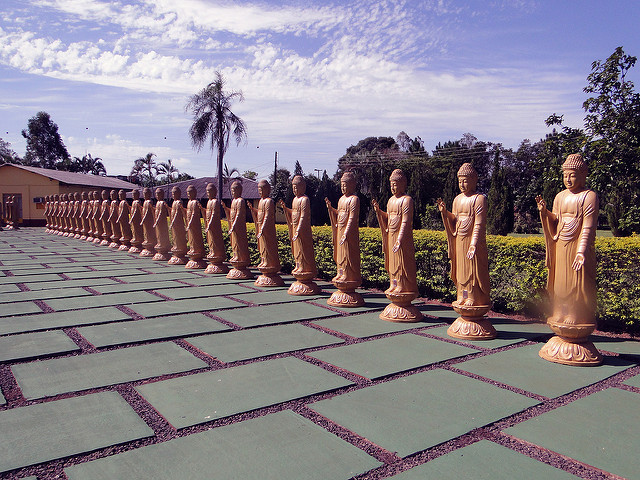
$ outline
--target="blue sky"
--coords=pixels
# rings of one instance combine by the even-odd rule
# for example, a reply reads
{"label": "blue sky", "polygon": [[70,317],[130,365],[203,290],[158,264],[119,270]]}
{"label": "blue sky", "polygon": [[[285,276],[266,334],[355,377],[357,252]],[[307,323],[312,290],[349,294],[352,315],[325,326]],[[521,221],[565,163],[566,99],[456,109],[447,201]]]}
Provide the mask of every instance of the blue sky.
{"label": "blue sky", "polygon": [[[26,147],[20,133],[31,116],[44,109],[58,125],[70,155],[101,157],[109,174],[128,174],[135,159],[153,151],[160,162],[171,158],[180,170],[199,177],[216,174],[211,150],[193,151],[187,134],[191,119],[184,109],[189,96],[213,81],[215,71],[222,71],[230,90],[241,90],[246,98],[233,109],[248,126],[248,143],[230,147],[225,160],[230,167],[255,171],[264,178],[273,170],[274,151],[279,153],[279,164],[292,170],[297,159],[308,174],[318,168],[333,173],[346,148],[368,136],[395,136],[401,131],[422,138],[428,151],[440,141],[460,139],[466,131],[485,141],[498,142],[515,149],[524,138],[536,141],[549,131],[543,121],[552,113],[564,114],[567,126],[582,127],[582,91],[594,60],[606,58],[620,45],[627,54],[640,56],[640,4],[637,0],[461,1],[434,0],[416,1],[382,0],[333,1],[101,0],[2,0],[0,7],[0,135],[21,156]],[[634,69],[631,78],[640,89],[640,65]]]}

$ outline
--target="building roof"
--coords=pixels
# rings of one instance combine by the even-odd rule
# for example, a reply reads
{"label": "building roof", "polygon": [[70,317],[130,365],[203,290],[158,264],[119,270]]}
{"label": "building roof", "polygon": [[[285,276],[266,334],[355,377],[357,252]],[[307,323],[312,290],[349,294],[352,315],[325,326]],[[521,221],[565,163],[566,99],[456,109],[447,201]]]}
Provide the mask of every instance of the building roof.
{"label": "building roof", "polygon": [[90,174],[70,172],[66,171],[41,168],[16,164],[5,164],[0,167],[10,166],[22,169],[68,185],[76,185],[86,187],[111,188],[114,189],[124,189],[128,190],[138,187],[135,184],[115,178],[106,176],[99,176]]}
{"label": "building roof", "polygon": [[[177,182],[169,184],[160,185],[154,188],[161,188],[164,192],[167,199],[171,198],[171,194],[172,188],[177,186],[181,191],[181,198],[187,199],[187,189],[191,184],[197,189],[197,198],[207,198],[206,187],[208,183],[212,183],[217,186],[217,177],[202,177],[200,178]],[[236,180],[240,180],[243,186],[242,197],[249,200],[261,198],[258,192],[258,182],[244,177],[231,177],[230,179],[223,181],[223,187],[222,196],[223,200],[227,199],[231,199],[230,190],[231,183]]]}

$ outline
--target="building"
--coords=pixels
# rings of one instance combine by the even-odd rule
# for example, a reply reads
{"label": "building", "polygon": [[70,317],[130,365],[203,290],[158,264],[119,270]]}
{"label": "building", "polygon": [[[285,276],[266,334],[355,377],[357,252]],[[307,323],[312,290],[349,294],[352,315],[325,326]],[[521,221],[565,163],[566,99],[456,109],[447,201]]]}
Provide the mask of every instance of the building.
{"label": "building", "polygon": [[0,165],[0,192],[2,204],[6,205],[9,196],[15,196],[18,209],[19,224],[26,226],[44,226],[47,222],[43,216],[45,204],[45,197],[58,194],[66,194],[84,191],[122,189],[129,191],[140,186],[116,178],[105,176],[100,176],[12,164]]}
{"label": "building", "polygon": [[[187,199],[187,188],[192,184],[197,192],[197,198],[202,200],[207,198],[206,186],[210,183],[214,184],[217,190],[217,177],[203,177],[194,179],[167,184],[159,185],[153,189],[159,188],[163,190],[166,199],[172,198],[172,189],[177,186],[181,191],[181,198]],[[258,191],[258,182],[244,177],[232,177],[230,178],[223,178],[222,200],[229,206],[231,198],[230,187],[235,180],[239,180],[242,184],[242,198],[253,201],[260,198]]]}

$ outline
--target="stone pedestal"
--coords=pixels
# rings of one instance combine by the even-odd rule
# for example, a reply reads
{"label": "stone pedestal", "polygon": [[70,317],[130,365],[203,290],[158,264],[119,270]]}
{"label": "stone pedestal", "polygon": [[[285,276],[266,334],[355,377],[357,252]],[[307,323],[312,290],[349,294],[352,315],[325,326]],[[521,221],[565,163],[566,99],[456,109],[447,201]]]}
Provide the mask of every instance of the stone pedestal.
{"label": "stone pedestal", "polygon": [[573,324],[559,323],[549,319],[547,323],[556,335],[549,340],[542,348],[539,353],[540,357],[546,360],[557,363],[575,366],[596,366],[601,364],[604,359],[593,343],[589,340],[589,336],[595,329],[595,324]]}
{"label": "stone pedestal", "polygon": [[391,302],[383,311],[379,316],[379,318],[386,321],[399,322],[418,322],[423,319],[423,315],[416,306],[412,305],[412,301],[418,296],[414,293],[397,293],[386,291],[385,294]]}
{"label": "stone pedestal", "polygon": [[225,274],[229,273],[229,269],[224,263],[224,256],[209,255],[205,258],[209,263],[204,272],[204,273],[209,274]]}
{"label": "stone pedestal", "polygon": [[292,273],[297,280],[289,286],[288,293],[294,295],[302,296],[307,295],[314,295],[320,293],[320,288],[313,280],[314,274],[307,272]]}
{"label": "stone pedestal", "polygon": [[272,267],[267,267],[257,266],[261,273],[258,277],[254,283],[256,286],[263,287],[280,287],[285,285],[285,283],[278,273],[279,269],[280,268],[276,269]]}
{"label": "stone pedestal", "polygon": [[472,340],[489,340],[497,337],[497,333],[490,320],[484,316],[490,309],[492,305],[469,306],[461,305],[455,300],[452,305],[454,311],[460,315],[447,330],[447,334],[454,338]]}
{"label": "stone pedestal", "polygon": [[333,283],[339,291],[334,292],[327,301],[328,305],[339,307],[359,307],[364,305],[364,301],[363,296],[356,292],[356,288],[360,286],[361,282],[357,281],[343,281],[334,279]]}
{"label": "stone pedestal", "polygon": [[[194,253],[189,251],[187,254],[190,258],[188,262],[186,262],[185,269],[206,269],[207,263],[199,252]],[[253,277],[248,277],[251,278]]]}
{"label": "stone pedestal", "polygon": [[226,276],[226,278],[233,279],[253,279],[254,275],[250,271],[248,268],[248,263],[241,261],[236,261],[232,259],[230,261],[232,268]]}
{"label": "stone pedestal", "polygon": [[172,255],[168,262],[169,265],[186,265],[188,261],[186,255],[182,252],[172,252]]}
{"label": "stone pedestal", "polygon": [[167,250],[161,250],[163,251],[158,250],[158,246],[157,244],[155,248],[156,252],[152,259],[154,261],[162,261],[167,262],[171,257],[168,252],[168,248]]}

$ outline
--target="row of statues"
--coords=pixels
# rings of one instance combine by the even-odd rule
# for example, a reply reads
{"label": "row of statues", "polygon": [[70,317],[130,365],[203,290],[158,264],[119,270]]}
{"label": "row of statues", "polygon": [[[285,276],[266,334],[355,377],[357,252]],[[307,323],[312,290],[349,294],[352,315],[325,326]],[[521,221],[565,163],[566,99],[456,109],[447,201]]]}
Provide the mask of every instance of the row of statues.
{"label": "row of statues", "polygon": [[[17,199],[15,195],[11,195],[6,198],[6,203],[0,202],[0,224],[5,224],[8,230],[15,230],[19,229],[18,224],[19,222],[18,203]],[[2,228],[0,225],[0,231]]]}
{"label": "row of statues", "polygon": [[[275,203],[270,196],[271,187],[265,179],[258,183],[260,198],[257,207],[242,198],[242,183],[236,180],[231,186],[231,206],[219,205],[214,184],[207,185],[208,202],[206,209],[201,206],[194,186],[187,188],[189,200],[186,210],[182,204],[180,190],[174,186],[171,210],[165,202],[162,189],[156,190],[156,205],[152,203],[150,189],[144,188],[144,204],[140,203],[138,190],[133,191],[133,205],[129,208],[124,191],[111,192],[111,203],[105,190],[100,202],[98,192],[48,199],[45,213],[49,230],[62,235],[71,235],[177,265],[185,264],[187,268],[205,268],[205,252],[201,224],[203,217],[209,251],[205,273],[226,273],[228,278],[252,279],[246,225],[247,205],[253,218],[260,257],[258,268],[261,274],[254,284],[265,287],[282,286],[275,223]],[[603,358],[587,338],[595,328],[595,263],[594,242],[598,211],[597,195],[585,187],[587,168],[581,154],[569,155],[563,166],[563,177],[566,189],[556,196],[552,211],[548,210],[542,197],[536,197],[545,236],[549,274],[548,289],[553,301],[553,314],[547,321],[556,335],[541,349],[540,356],[550,361],[574,365],[597,365]],[[496,338],[497,332],[486,315],[491,308],[488,254],[486,238],[487,198],[476,190],[478,174],[470,163],[464,163],[457,173],[460,192],[449,211],[442,199],[436,200],[446,231],[452,278],[458,292],[452,307],[460,315],[447,330],[453,338],[484,340]],[[381,319],[398,322],[418,322],[424,317],[412,302],[419,296],[413,230],[413,200],[407,193],[407,177],[397,168],[389,178],[392,195],[384,211],[374,199],[373,206],[381,229],[385,264],[391,282],[385,293],[390,302],[380,315]],[[362,282],[360,266],[359,217],[360,206],[354,173],[346,172],[341,179],[342,196],[336,208],[325,198],[332,228],[336,274],[332,281],[337,289],[328,300],[329,305],[340,307],[358,307],[364,304],[363,297],[356,291]],[[295,197],[289,209],[281,199],[279,203],[286,216],[295,266],[292,273],[295,279],[287,291],[293,295],[315,295],[320,290],[314,279],[317,275],[311,226],[309,198],[305,195],[306,183],[302,176],[295,176],[291,183]],[[232,249],[231,271],[224,264],[225,253],[220,222],[221,208],[225,209]],[[169,241],[169,228],[173,235],[173,246]]]}

